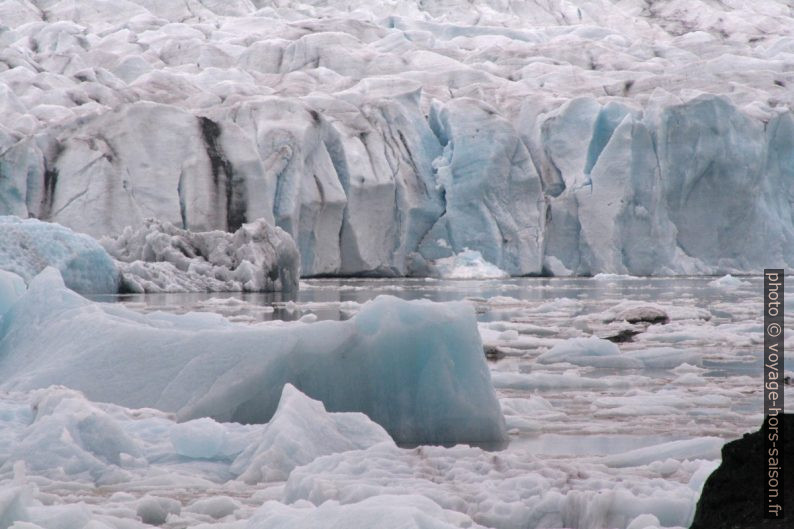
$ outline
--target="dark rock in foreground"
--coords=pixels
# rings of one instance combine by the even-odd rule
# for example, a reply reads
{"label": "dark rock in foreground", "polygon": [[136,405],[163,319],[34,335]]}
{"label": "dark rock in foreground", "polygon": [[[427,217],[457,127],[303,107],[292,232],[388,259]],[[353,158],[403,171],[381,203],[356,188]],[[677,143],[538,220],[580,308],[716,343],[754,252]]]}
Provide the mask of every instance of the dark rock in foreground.
{"label": "dark rock in foreground", "polygon": [[784,489],[781,493],[786,520],[764,520],[765,505],[767,501],[765,494],[766,462],[765,433],[761,430],[747,434],[741,438],[726,444],[722,450],[722,463],[710,476],[704,486],[691,529],[719,529],[790,528],[794,527],[794,414],[782,415],[783,437],[786,443],[785,450],[785,464]]}

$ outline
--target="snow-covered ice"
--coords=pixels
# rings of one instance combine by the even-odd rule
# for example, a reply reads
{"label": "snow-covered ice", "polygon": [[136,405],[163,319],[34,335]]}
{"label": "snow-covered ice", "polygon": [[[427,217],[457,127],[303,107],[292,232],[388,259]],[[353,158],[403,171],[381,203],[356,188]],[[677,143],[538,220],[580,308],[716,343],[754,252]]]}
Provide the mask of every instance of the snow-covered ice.
{"label": "snow-covered ice", "polygon": [[122,279],[121,290],[129,292],[279,291],[289,292],[298,288],[300,272],[300,256],[290,236],[278,227],[271,226],[262,219],[241,225],[232,235],[223,231],[193,232],[181,229],[165,221],[146,219],[142,227],[135,229],[128,227],[116,238],[105,237],[101,241],[106,250],[117,260]]}
{"label": "snow-covered ice", "polygon": [[284,229],[296,241],[305,275],[336,274],[402,275],[428,273],[428,263],[470,249],[507,274],[727,274],[794,265],[794,230],[790,184],[794,175],[794,91],[794,11],[788,0],[662,2],[591,0],[536,2],[470,1],[462,10],[456,2],[383,0],[353,5],[345,0],[197,2],[127,0],[121,3],[6,0],[0,4],[0,105],[4,118],[0,138],[0,213],[54,221],[97,237],[140,228],[145,218],[154,217],[191,231],[234,230],[259,217]]}

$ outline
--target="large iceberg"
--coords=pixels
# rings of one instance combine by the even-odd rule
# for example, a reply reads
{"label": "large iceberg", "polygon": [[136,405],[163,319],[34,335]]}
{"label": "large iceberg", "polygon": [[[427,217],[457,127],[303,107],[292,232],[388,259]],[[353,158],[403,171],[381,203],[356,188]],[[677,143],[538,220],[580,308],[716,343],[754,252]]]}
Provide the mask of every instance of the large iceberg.
{"label": "large iceberg", "polygon": [[122,279],[121,290],[132,292],[229,291],[297,291],[300,273],[300,256],[290,236],[278,227],[273,227],[262,219],[242,225],[232,234],[223,231],[193,232],[181,229],[165,221],[147,219],[139,229],[128,227],[116,238],[105,237],[101,241],[107,251],[118,260]]}
{"label": "large iceberg", "polygon": [[180,316],[161,313],[143,315],[117,305],[94,303],[65,288],[57,270],[48,268],[32,280],[27,291],[5,312],[0,323],[0,390],[28,390],[58,384],[84,392],[90,399],[133,407],[151,407],[175,413],[180,420],[210,417],[217,420],[259,424],[269,420],[276,411],[283,387],[289,382],[310,397],[320,400],[330,412],[360,411],[384,427],[396,441],[404,443],[498,443],[505,440],[505,425],[486,365],[472,307],[464,302],[439,304],[426,301],[408,302],[384,295],[368,303],[351,320],[289,323],[233,324],[219,315],[194,313]]}
{"label": "large iceberg", "polygon": [[8,0],[0,5],[0,213],[54,221],[93,236],[118,236],[127,225],[139,229],[150,216],[191,231],[234,230],[259,217],[286,230],[298,246],[304,275],[400,275],[428,273],[427,263],[472,250],[508,274],[675,274],[747,272],[794,265],[794,228],[791,183],[794,179],[794,77],[794,14],[786,0],[748,2],[672,1],[649,5],[632,1],[590,0],[523,3],[475,0],[459,10],[446,0],[366,3],[351,8],[345,0],[197,2],[127,0],[117,7],[100,0],[79,3]]}

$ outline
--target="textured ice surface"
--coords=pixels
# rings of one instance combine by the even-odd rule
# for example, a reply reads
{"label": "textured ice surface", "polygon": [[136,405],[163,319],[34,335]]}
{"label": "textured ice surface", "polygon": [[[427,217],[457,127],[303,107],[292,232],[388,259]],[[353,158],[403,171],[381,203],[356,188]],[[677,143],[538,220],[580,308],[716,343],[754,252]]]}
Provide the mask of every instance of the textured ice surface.
{"label": "textured ice surface", "polygon": [[59,384],[83,391],[89,398],[134,407],[151,407],[173,412],[182,420],[204,417],[242,422],[265,422],[273,416],[285,383],[291,383],[311,397],[321,400],[329,411],[361,411],[385,428],[398,441],[420,443],[493,442],[504,440],[504,422],[484,359],[472,308],[464,303],[438,304],[427,301],[408,302],[384,295],[367,304],[353,319],[342,322],[240,325],[213,314],[174,315],[163,313],[142,315],[117,305],[93,303],[65,288],[57,271],[49,267],[32,281],[26,294],[4,315],[0,345],[0,388],[30,389]]}
{"label": "textured ice surface", "polygon": [[117,293],[119,284],[119,273],[113,260],[103,248],[92,238],[54,223],[41,222],[35,219],[22,219],[12,216],[0,216],[0,271],[4,270],[18,275],[28,282],[46,267],[51,266],[59,270],[67,287],[85,294],[94,293]]}
{"label": "textured ice surface", "polygon": [[691,519],[698,491],[683,483],[671,480],[649,494],[654,474],[659,475],[667,471],[686,477],[708,463],[702,460],[674,461],[667,470],[650,465],[623,472],[627,479],[612,483],[610,476],[613,471],[603,466],[588,466],[586,472],[572,462],[556,461],[550,464],[527,453],[487,453],[475,448],[457,447],[450,449],[423,446],[411,451],[380,445],[364,451],[336,454],[320,458],[294,471],[287,480],[285,495],[286,501],[307,500],[316,505],[329,500],[351,503],[386,494],[420,494],[431,499],[444,508],[462,511],[484,526],[504,528],[543,527],[575,527],[590,528],[625,527],[636,516],[653,511],[667,526],[686,526]]}
{"label": "textured ice surface", "polygon": [[0,5],[0,105],[4,118],[0,138],[0,213],[54,220],[91,236],[115,235],[151,216],[194,231],[234,230],[258,217],[284,228],[297,243],[305,274],[357,274],[400,275],[427,272],[426,263],[471,249],[508,274],[667,274],[732,273],[794,264],[791,184],[794,179],[794,69],[794,14],[787,0],[663,2],[588,0],[513,3],[498,0],[402,2],[388,0],[352,5],[345,0],[197,2],[128,0],[118,5],[99,0],[71,4],[39,0],[7,0]]}
{"label": "textured ice surface", "polygon": [[441,508],[437,503],[420,495],[401,494],[399,495],[381,495],[363,500],[351,505],[340,504],[336,501],[330,501],[318,506],[308,504],[285,505],[278,502],[267,502],[249,521],[245,529],[283,529],[325,527],[337,529],[367,529],[373,527],[388,529],[450,529],[462,527],[480,528],[468,516]]}
{"label": "textured ice surface", "polygon": [[223,231],[193,232],[181,229],[165,221],[147,219],[139,229],[128,227],[116,238],[105,237],[101,241],[107,251],[118,260],[122,276],[122,289],[131,292],[232,291],[292,291],[297,289],[300,273],[300,256],[290,236],[278,227],[273,227],[262,219],[241,225],[232,235]]}
{"label": "textured ice surface", "polygon": [[440,277],[448,279],[491,279],[508,277],[508,274],[483,258],[479,251],[466,249],[464,251],[452,256],[439,259],[433,262],[433,269]]}
{"label": "textured ice surface", "polygon": [[326,413],[323,403],[308,398],[289,383],[283,389],[278,408],[259,439],[239,455],[231,466],[231,470],[247,483],[256,483],[262,481],[285,481],[293,469],[308,463],[322,455],[365,448],[381,443],[394,444],[384,429],[369,419],[366,415],[358,413]]}
{"label": "textured ice surface", "polygon": [[[419,529],[561,527],[626,527],[635,517],[651,513],[668,527],[687,526],[705,473],[713,468],[721,440],[708,437],[631,452],[621,459],[595,458],[588,460],[544,459],[522,450],[494,453],[464,446],[397,448],[382,429],[358,413],[328,413],[318,404],[287,385],[277,415],[267,425],[244,425],[198,420],[179,424],[162,412],[91,402],[78,392],[60,387],[0,394],[0,434],[18,443],[0,443],[0,519],[5,526],[54,528],[109,527],[145,527],[167,523],[183,527],[252,528],[293,527],[414,527]],[[192,432],[194,447],[222,435],[222,448],[210,457],[195,458],[184,454],[182,440],[174,444],[175,432]],[[271,484],[248,485],[248,472],[237,464],[254,453],[262,455],[257,464],[271,471]],[[330,435],[327,443],[316,442]]]}

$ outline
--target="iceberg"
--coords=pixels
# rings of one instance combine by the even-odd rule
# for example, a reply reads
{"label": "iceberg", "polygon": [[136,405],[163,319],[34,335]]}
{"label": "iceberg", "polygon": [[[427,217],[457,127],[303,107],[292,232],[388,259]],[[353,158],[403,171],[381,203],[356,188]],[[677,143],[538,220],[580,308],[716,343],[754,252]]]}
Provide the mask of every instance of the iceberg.
{"label": "iceberg", "polygon": [[179,316],[160,313],[143,315],[117,305],[90,302],[65,287],[58,271],[49,267],[30,282],[28,289],[4,314],[0,327],[0,389],[29,390],[57,384],[81,391],[91,400],[133,407],[149,407],[174,413],[182,421],[207,417],[220,421],[263,423],[273,418],[284,386],[289,382],[309,397],[320,400],[329,412],[362,412],[381,426],[399,443],[498,443],[505,440],[504,421],[483,355],[473,308],[464,302],[436,303],[422,300],[408,302],[384,295],[366,304],[349,321],[235,324],[218,315],[194,313]]}
{"label": "iceberg", "polygon": [[147,219],[139,229],[128,227],[116,238],[105,237],[100,241],[110,255],[117,259],[121,275],[121,290],[128,292],[244,291],[279,291],[288,292],[297,290],[300,276],[300,256],[290,236],[280,228],[271,226],[263,219],[243,224],[232,234],[223,231],[193,232],[181,229],[165,221]]}
{"label": "iceberg", "polygon": [[[119,272],[113,260],[97,241],[84,234],[77,233],[66,227],[33,219],[22,219],[11,216],[0,216],[0,271],[10,272],[29,282],[46,267],[51,266],[59,270],[67,287],[84,294],[117,293],[119,284]],[[0,277],[0,286],[10,297],[11,291],[18,291],[19,286],[6,274]],[[0,300],[0,310],[4,304]]]}
{"label": "iceberg", "polygon": [[479,251],[465,249],[465,250],[453,256],[438,259],[432,262],[433,270],[441,277],[447,279],[496,279],[510,277],[507,273],[485,260]]}
{"label": "iceberg", "polygon": [[262,481],[285,481],[294,468],[307,464],[323,455],[368,448],[379,443],[394,444],[385,430],[362,413],[327,413],[322,403],[307,397],[290,384],[286,384],[283,389],[278,408],[258,441],[248,446],[235,460],[230,468],[240,479],[248,483],[256,483]]}

